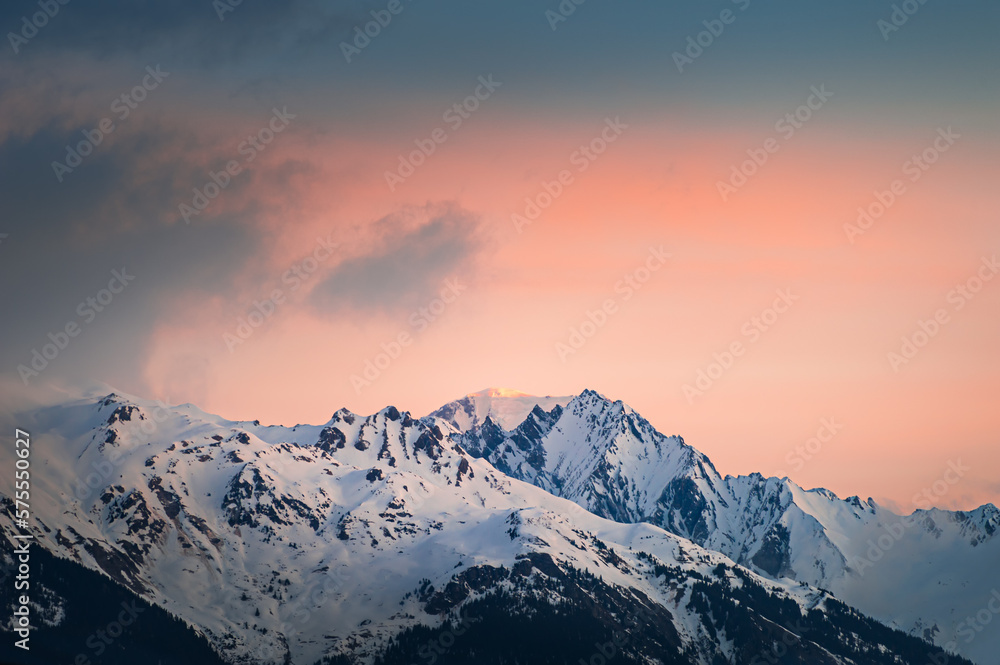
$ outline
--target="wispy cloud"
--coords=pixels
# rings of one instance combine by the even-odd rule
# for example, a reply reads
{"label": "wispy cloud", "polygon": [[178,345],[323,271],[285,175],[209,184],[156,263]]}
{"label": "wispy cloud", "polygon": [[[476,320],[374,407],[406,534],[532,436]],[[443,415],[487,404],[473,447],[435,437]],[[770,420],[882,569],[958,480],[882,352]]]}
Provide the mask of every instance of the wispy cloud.
{"label": "wispy cloud", "polygon": [[420,208],[408,207],[380,219],[370,225],[373,247],[370,253],[345,260],[327,275],[312,293],[312,302],[320,312],[331,314],[346,308],[365,311],[382,311],[415,306],[439,289],[443,280],[471,267],[473,260],[486,246],[486,237],[481,220],[477,215],[454,204],[429,204]]}

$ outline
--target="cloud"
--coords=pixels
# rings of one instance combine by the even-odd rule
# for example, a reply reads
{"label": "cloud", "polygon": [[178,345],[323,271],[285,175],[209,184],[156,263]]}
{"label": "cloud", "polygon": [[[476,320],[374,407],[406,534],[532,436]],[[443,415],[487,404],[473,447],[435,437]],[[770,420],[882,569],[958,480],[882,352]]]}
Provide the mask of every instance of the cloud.
{"label": "cloud", "polygon": [[[236,150],[241,138],[265,125],[272,110],[266,105],[257,113],[226,115],[172,100],[177,72],[167,74],[138,106],[123,117],[114,102],[120,92],[143,78],[144,67],[101,77],[86,67],[52,68],[51,72],[38,63],[0,74],[0,88],[25,89],[25,95],[0,95],[0,195],[5,203],[5,224],[16,231],[40,230],[79,242],[107,230],[175,223],[179,216],[178,204],[191,200],[192,188],[204,186],[211,170],[220,170],[227,160],[244,159]],[[251,185],[255,179],[274,177],[280,185],[304,169],[284,162],[293,142],[288,140],[289,131],[231,182],[226,191],[198,220],[201,224],[220,214],[246,211],[265,192]]]}
{"label": "cloud", "polygon": [[[7,57],[30,58],[45,52],[66,52],[87,53],[100,59],[156,53],[175,62],[192,62],[203,67],[214,67],[245,59],[273,56],[276,48],[280,53],[325,42],[333,35],[343,35],[364,16],[363,6],[332,6],[315,0],[272,0],[268,2],[242,2],[228,11],[218,12],[219,5],[231,6],[227,0],[217,3],[206,0],[183,0],[137,3],[132,0],[98,0],[91,2],[73,2],[65,5],[25,44],[21,45],[15,57],[8,48]],[[22,17],[38,11],[36,2],[4,2],[0,8],[0,25],[15,31],[22,25]]]}
{"label": "cloud", "polygon": [[438,292],[444,279],[470,271],[473,260],[486,246],[484,230],[478,216],[454,204],[430,204],[422,207],[408,207],[380,219],[369,226],[373,234],[371,243],[379,246],[374,251],[342,262],[316,286],[310,296],[314,306],[323,313],[334,313],[346,308],[363,311],[385,311],[418,306]]}
{"label": "cloud", "polygon": [[[268,125],[273,112],[268,104],[226,112],[182,95],[171,97],[184,81],[176,71],[141,106],[107,134],[73,171],[57,178],[51,163],[65,161],[68,145],[77,146],[102,117],[113,116],[109,106],[115,96],[135,83],[136,67],[96,62],[90,57],[72,58],[65,55],[19,61],[16,69],[0,70],[0,89],[24,90],[24,95],[0,95],[0,199],[5,203],[0,230],[6,236],[0,248],[0,307],[15,314],[0,346],[0,374],[17,376],[16,367],[30,360],[32,350],[47,342],[46,335],[77,319],[77,305],[107,284],[109,270],[127,268],[137,280],[46,369],[42,381],[96,378],[142,390],[140,371],[156,332],[164,322],[195,317],[194,312],[221,310],[206,303],[213,298],[239,308],[247,273],[271,275],[275,254],[275,235],[288,239],[288,219],[298,220],[296,231],[322,217],[327,232],[338,225],[325,198],[342,186],[326,171],[328,146],[318,145],[307,122],[295,120],[251,160],[238,149],[244,137]],[[194,188],[204,189],[212,172],[220,172],[228,160],[238,160],[244,168],[202,213],[184,225],[179,204],[191,205]],[[184,366],[192,374],[201,367],[193,361]]]}
{"label": "cloud", "polygon": [[900,515],[909,515],[914,511],[913,507],[906,507],[889,497],[885,496],[880,496],[875,499],[877,503],[887,508],[893,512]]}

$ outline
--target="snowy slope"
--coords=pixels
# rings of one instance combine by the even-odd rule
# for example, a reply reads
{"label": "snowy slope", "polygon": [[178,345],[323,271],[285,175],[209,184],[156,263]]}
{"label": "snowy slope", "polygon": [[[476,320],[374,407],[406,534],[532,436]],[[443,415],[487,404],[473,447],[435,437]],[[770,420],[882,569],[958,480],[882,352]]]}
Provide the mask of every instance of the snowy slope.
{"label": "snowy slope", "polygon": [[506,473],[571,500],[594,513],[621,522],[649,522],[719,552],[767,577],[800,581],[833,591],[839,598],[888,623],[986,663],[1000,650],[1000,631],[970,630],[967,619],[988,607],[993,589],[1000,589],[1000,536],[1000,511],[989,504],[973,512],[917,511],[911,520],[857,496],[843,501],[827,490],[804,490],[789,480],[760,476],[721,477],[709,459],[679,438],[663,436],[629,406],[587,390],[555,410],[534,409],[523,421],[510,429],[488,421],[462,429],[456,427],[450,436],[472,454],[485,458]]}
{"label": "snowy slope", "polygon": [[[437,626],[499,590],[524,603],[543,601],[554,607],[620,608],[601,617],[601,626],[617,626],[641,605],[656,619],[656,631],[628,629],[636,651],[661,649],[678,663],[743,662],[771,647],[783,625],[809,616],[809,632],[797,635],[790,649],[811,663],[892,662],[888,653],[923,653],[930,647],[858,617],[821,591],[786,580],[770,580],[735,567],[731,560],[651,524],[625,524],[601,518],[537,487],[506,476],[488,462],[471,456],[432,420],[417,420],[391,406],[365,418],[340,409],[324,426],[270,427],[221,419],[187,405],[174,408],[114,393],[99,400],[79,399],[18,416],[33,438],[33,512],[39,543],[48,550],[99,571],[192,623],[228,660],[249,663],[312,663],[325,655],[346,654],[367,662],[411,626]],[[10,480],[0,479],[0,534],[12,533]],[[568,470],[569,444],[553,458],[552,470]],[[3,450],[0,462],[12,462],[10,450]],[[577,483],[582,496],[594,485]]]}
{"label": "snowy slope", "polygon": [[537,405],[544,411],[551,411],[556,405],[565,406],[573,396],[555,397],[550,396],[540,397],[534,396],[511,389],[499,388],[487,388],[447,404],[429,415],[444,420],[457,429],[463,431],[482,424],[489,418],[495,423],[506,429],[512,429],[522,422]]}

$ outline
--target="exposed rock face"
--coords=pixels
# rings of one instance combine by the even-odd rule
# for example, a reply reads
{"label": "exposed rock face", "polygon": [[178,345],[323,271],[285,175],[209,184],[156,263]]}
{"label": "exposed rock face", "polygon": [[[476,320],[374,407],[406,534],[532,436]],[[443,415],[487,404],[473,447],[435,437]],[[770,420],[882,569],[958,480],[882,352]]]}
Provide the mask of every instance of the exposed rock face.
{"label": "exposed rock face", "polygon": [[[890,515],[870,502],[844,502],[828,493],[805,493],[785,479],[721,478],[708,460],[678,437],[664,436],[628,407],[587,390],[574,399],[526,409],[524,420],[508,430],[488,415],[464,431],[438,417],[416,418],[391,406],[365,418],[340,409],[325,425],[288,428],[222,420],[178,407],[152,423],[150,405],[118,396],[70,405],[58,439],[66,448],[50,461],[51,487],[78,487],[73,497],[40,494],[36,502],[39,546],[97,572],[191,622],[228,661],[246,663],[303,662],[339,654],[351,662],[416,658],[416,651],[398,651],[416,635],[433,634],[464,618],[477,642],[457,641],[453,658],[522,659],[506,640],[492,641],[490,630],[500,623],[532,635],[571,642],[581,627],[602,636],[624,631],[631,645],[618,653],[622,664],[653,653],[664,663],[749,662],[788,630],[796,633],[791,657],[801,662],[884,663],[938,652],[930,645],[853,613],[806,577],[843,583],[848,556],[832,525],[885,523]],[[965,513],[927,512],[904,536],[953,540],[984,561],[995,562],[996,508]],[[14,530],[12,501],[0,497],[0,536],[7,544]],[[623,621],[641,613],[642,625]],[[932,637],[946,639],[940,624]]]}

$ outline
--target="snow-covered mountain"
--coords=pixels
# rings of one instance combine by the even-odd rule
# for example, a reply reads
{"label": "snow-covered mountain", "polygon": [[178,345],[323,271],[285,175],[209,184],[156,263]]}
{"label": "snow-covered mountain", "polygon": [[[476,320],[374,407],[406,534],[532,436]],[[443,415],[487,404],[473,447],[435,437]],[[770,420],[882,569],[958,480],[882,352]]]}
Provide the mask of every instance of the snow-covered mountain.
{"label": "snow-covered mountain", "polygon": [[[173,407],[122,395],[76,399],[18,414],[18,427],[32,432],[32,528],[41,549],[98,572],[190,624],[226,661],[236,663],[411,663],[419,659],[451,662],[596,662],[598,656],[624,663],[921,663],[946,657],[932,645],[867,618],[818,587],[767,573],[766,566],[739,566],[733,559],[659,525],[698,524],[698,516],[685,505],[676,516],[657,485],[701,473],[705,486],[730,491],[706,459],[677,438],[661,436],[629,408],[588,391],[571,400],[531,403],[526,396],[486,395],[491,405],[464,424],[440,411],[419,420],[391,406],[364,418],[341,408],[325,425],[285,427],[224,420],[189,405]],[[51,590],[71,588],[62,572],[61,586],[41,587],[38,605],[57,630],[60,621],[78,621],[89,609]],[[13,479],[0,477],[0,539],[4,564],[13,563]],[[510,430],[493,421],[527,408],[526,417]],[[90,642],[65,645],[65,661],[88,650]],[[0,461],[13,467],[13,449],[3,448]],[[958,549],[942,535],[941,551]]]}
{"label": "snow-covered mountain", "polygon": [[573,396],[554,397],[550,396],[537,397],[516,390],[501,388],[487,388],[451,402],[432,413],[430,417],[440,418],[460,431],[465,431],[482,424],[488,418],[501,427],[507,429],[515,429],[537,406],[546,412],[557,406],[565,406]]}
{"label": "snow-covered mountain", "polygon": [[[515,427],[506,427],[487,417],[478,425],[456,429],[451,436],[469,452],[489,460],[496,468],[572,501],[598,515],[624,523],[649,522],[711,549],[771,579],[791,579],[829,590],[848,603],[892,625],[986,663],[1000,650],[1000,631],[983,632],[978,622],[967,620],[988,606],[1000,584],[1000,536],[1000,512],[991,503],[969,512],[919,510],[905,518],[871,500],[842,499],[826,489],[804,490],[790,480],[760,476],[722,477],[709,459],[676,436],[664,436],[627,405],[588,391],[547,411],[540,405]],[[427,417],[431,421],[454,408],[448,404]]]}

